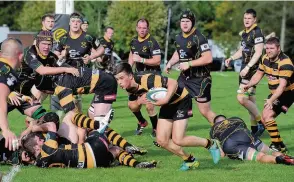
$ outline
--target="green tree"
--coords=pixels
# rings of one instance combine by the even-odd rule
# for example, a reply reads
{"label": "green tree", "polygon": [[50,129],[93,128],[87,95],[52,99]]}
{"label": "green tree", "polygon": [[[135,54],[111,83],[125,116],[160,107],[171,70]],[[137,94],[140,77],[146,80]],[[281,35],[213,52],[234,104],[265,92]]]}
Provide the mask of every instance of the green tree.
{"label": "green tree", "polygon": [[22,1],[9,1],[11,2],[5,1],[0,1],[0,25],[6,24],[11,30],[20,30],[20,28],[16,22],[16,20],[20,12],[19,10],[23,8],[24,2]]}
{"label": "green tree", "polygon": [[54,13],[55,7],[55,2],[53,1],[26,1],[18,16],[16,21],[18,24],[20,28],[20,30],[25,31],[37,31],[41,29],[41,18],[44,14],[49,13]]}
{"label": "green tree", "polygon": [[107,7],[112,3],[105,1],[75,1],[75,10],[82,13],[84,17],[88,19],[89,23],[89,27],[88,32],[92,35],[99,37],[103,35],[103,30],[102,30],[104,26],[103,23],[103,19],[104,19],[106,15]]}
{"label": "green tree", "polygon": [[150,32],[160,44],[161,48],[165,47],[164,46],[165,35],[167,18],[167,11],[165,6],[163,2],[153,2],[144,1],[140,2],[113,2],[109,7],[107,11],[107,15],[105,21],[105,25],[114,27],[114,32],[115,49],[121,53],[120,55],[125,54],[123,57],[125,58],[128,54],[130,48],[129,46],[130,40],[138,34],[135,29],[137,20],[143,17],[149,20],[150,26]]}

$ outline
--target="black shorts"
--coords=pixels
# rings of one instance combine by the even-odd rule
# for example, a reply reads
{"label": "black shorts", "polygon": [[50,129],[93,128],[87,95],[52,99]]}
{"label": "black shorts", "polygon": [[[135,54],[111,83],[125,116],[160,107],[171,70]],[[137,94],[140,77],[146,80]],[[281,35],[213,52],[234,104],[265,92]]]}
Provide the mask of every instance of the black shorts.
{"label": "black shorts", "polygon": [[177,81],[180,87],[185,87],[188,91],[191,96],[196,99],[197,102],[201,103],[205,103],[210,101],[211,99],[211,83],[212,81],[210,76],[206,77],[187,77],[181,73]]}
{"label": "black shorts", "polygon": [[[277,99],[276,104],[274,102],[273,106],[273,110],[275,113],[277,117],[281,112],[286,113],[291,106],[294,101],[294,91],[287,91],[283,92],[281,96]],[[273,95],[271,94],[267,97],[269,98]]]}
{"label": "black shorts", "polygon": [[[241,77],[239,74],[239,85],[242,84],[247,84],[251,79],[256,72],[258,68],[258,67],[257,63],[256,65],[252,66],[249,70],[247,74],[246,73],[245,77]],[[245,68],[247,64],[242,64],[241,67],[241,71]],[[254,88],[256,87],[255,85]]]}
{"label": "black shorts", "polygon": [[7,111],[10,112],[14,110],[15,109],[17,109],[20,113],[24,115],[24,111],[32,107],[36,106],[41,105],[38,101],[34,101],[33,105],[32,105],[28,102],[24,101],[20,101],[21,105],[20,106],[16,106],[8,103],[7,105],[8,107]]}
{"label": "black shorts", "polygon": [[252,148],[256,150],[261,143],[262,145],[262,141],[256,137],[252,136],[249,130],[247,129],[242,129],[244,130],[239,130],[234,133],[231,135],[229,137],[223,144],[222,148],[224,152],[230,159],[234,159],[245,160],[247,157],[247,155],[249,148]]}
{"label": "black shorts", "polygon": [[190,97],[188,95],[187,97],[180,101],[174,104],[168,104],[161,106],[159,113],[159,119],[165,119],[176,120],[180,120],[188,118],[193,116],[192,109],[192,101]]}
{"label": "black shorts", "polygon": [[114,158],[112,154],[108,149],[108,140],[104,135],[97,132],[92,132],[89,137],[85,140],[85,142],[89,143],[93,151],[96,162],[96,166],[99,167],[110,167],[110,164],[113,162]]}
{"label": "black shorts", "polygon": [[100,79],[101,79],[97,85],[94,89],[95,96],[94,97],[92,101],[92,103],[107,103],[111,104],[116,101],[117,91],[117,82],[115,78],[112,74],[110,74],[100,71]]}
{"label": "black shorts", "polygon": [[35,83],[35,81],[33,80],[25,80],[21,82],[15,90],[21,94],[28,96],[32,96],[31,91],[31,89]]}

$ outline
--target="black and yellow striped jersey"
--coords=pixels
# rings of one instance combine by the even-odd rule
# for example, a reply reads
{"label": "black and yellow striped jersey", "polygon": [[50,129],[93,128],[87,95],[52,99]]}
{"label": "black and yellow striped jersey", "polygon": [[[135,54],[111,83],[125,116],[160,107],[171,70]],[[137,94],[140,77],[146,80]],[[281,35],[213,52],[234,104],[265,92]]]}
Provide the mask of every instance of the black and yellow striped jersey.
{"label": "black and yellow striped jersey", "polygon": [[266,75],[268,79],[268,84],[269,88],[273,94],[279,85],[279,78],[283,78],[287,80],[287,85],[285,91],[294,90],[294,76],[293,74],[294,68],[292,60],[285,54],[282,51],[278,56],[277,60],[275,61],[270,61],[269,57],[266,55],[263,56],[262,61],[259,65],[259,70],[264,72]]}
{"label": "black and yellow striped jersey", "polygon": [[36,166],[44,168],[51,167],[63,167],[86,168],[93,168],[96,166],[95,162],[95,158],[91,148],[89,144],[88,143],[80,144],[69,144],[67,145],[63,144],[59,145],[57,141],[57,134],[53,132],[48,132],[46,137],[46,141],[42,147],[40,155],[37,157],[36,162]]}
{"label": "black and yellow striped jersey", "polygon": [[[264,36],[261,29],[256,25],[258,24],[253,24],[251,28],[247,30],[244,30],[239,33],[241,37],[242,56],[243,64],[245,64],[249,63],[255,52],[254,46],[261,43],[264,43]],[[259,62],[255,63],[258,65]]]}
{"label": "black and yellow striped jersey", "polygon": [[[160,87],[167,88],[168,77],[163,76],[156,74],[149,73],[141,75],[135,74],[134,77],[136,83],[139,84],[138,88],[134,89],[130,89],[126,91],[130,92],[128,93],[138,96],[144,95],[143,94],[148,92],[150,89]],[[186,88],[178,86],[174,94],[171,98],[168,104],[174,104],[182,100],[187,97],[189,97],[189,94]]]}

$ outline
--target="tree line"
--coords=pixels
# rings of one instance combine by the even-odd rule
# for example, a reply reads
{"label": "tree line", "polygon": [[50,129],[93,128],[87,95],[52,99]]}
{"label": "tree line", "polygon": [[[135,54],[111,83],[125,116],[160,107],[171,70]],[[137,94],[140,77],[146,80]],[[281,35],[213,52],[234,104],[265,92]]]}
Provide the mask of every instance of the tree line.
{"label": "tree line", "polygon": [[[168,9],[170,8],[172,13],[170,25],[169,48],[168,57],[170,57],[175,48],[173,44],[175,35],[180,32],[179,22],[179,18],[182,11],[187,8],[191,9],[196,15],[196,25],[209,39],[213,39],[216,43],[222,47],[227,55],[238,48],[240,39],[239,33],[243,28],[243,14],[246,9],[251,8],[255,9],[257,12],[258,23],[266,36],[274,31],[279,38],[280,36],[283,17],[285,20],[285,42],[284,51],[293,58],[294,56],[294,49],[293,45],[294,41],[294,13],[292,10],[294,7],[294,2],[252,2],[254,1],[244,2],[240,1],[234,2],[223,1],[219,2],[211,1],[206,2],[202,1],[192,2],[194,1],[143,1],[132,2],[122,1],[75,1],[75,10],[85,16],[90,23],[88,32],[92,35],[98,37],[103,35],[103,28],[107,26],[112,26],[116,32],[113,38],[115,45],[115,51],[119,53],[123,58],[127,57],[129,50],[129,43],[132,37],[136,36],[135,26],[138,19],[143,17],[149,20],[150,24],[150,33],[158,40],[163,50],[166,36]],[[12,30],[25,31],[37,31],[41,28],[40,21],[41,16],[46,13],[54,13],[55,9],[55,1],[0,1],[0,25],[5,24]],[[282,11],[284,5],[287,11]]]}

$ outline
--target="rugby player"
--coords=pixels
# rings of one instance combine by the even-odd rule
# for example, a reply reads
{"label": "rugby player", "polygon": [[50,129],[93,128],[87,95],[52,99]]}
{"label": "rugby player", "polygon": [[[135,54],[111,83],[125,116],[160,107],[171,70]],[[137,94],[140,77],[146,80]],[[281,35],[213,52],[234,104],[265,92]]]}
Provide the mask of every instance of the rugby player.
{"label": "rugby player", "polygon": [[114,74],[119,86],[123,89],[135,95],[141,103],[147,103],[146,94],[151,88],[158,87],[162,87],[167,88],[167,94],[165,98],[158,100],[154,103],[150,103],[161,107],[159,113],[159,118],[157,126],[157,133],[156,138],[159,145],[167,150],[180,157],[184,160],[183,164],[180,169],[184,171],[198,167],[199,163],[194,156],[185,152],[182,147],[203,147],[209,150],[216,164],[220,158],[220,152],[216,141],[195,136],[186,136],[186,130],[188,122],[188,118],[192,116],[192,100],[186,89],[177,84],[175,80],[156,74],[151,73],[142,75],[133,73],[131,65],[127,63],[120,63],[116,68]]}
{"label": "rugby player", "polygon": [[13,143],[17,141],[16,135],[10,130],[7,117],[7,106],[8,108],[7,102],[8,96],[14,89],[18,81],[15,71],[21,64],[21,61],[23,57],[23,47],[20,41],[12,38],[8,38],[3,41],[1,45],[0,64],[0,91],[1,89],[0,98],[0,129],[2,130],[2,134],[5,139],[5,148],[8,148],[10,150],[15,150],[18,148],[18,144],[13,146]]}
{"label": "rugby player", "polygon": [[239,33],[241,37],[241,46],[236,53],[229,58],[225,60],[225,64],[228,66],[231,61],[238,59],[242,57],[242,62],[241,71],[239,77],[239,88],[237,92],[238,93],[237,98],[240,104],[248,110],[250,117],[251,125],[251,129],[253,134],[261,135],[265,129],[261,121],[261,117],[258,109],[256,103],[256,96],[255,98],[256,87],[255,86],[251,88],[246,92],[242,92],[242,86],[246,85],[252,77],[257,70],[259,62],[261,58],[264,45],[264,36],[261,29],[257,25],[256,11],[252,9],[247,9],[244,14],[243,22],[245,27],[245,29]]}
{"label": "rugby player", "polygon": [[[149,20],[142,18],[137,21],[136,30],[138,35],[131,40],[130,47],[130,51],[128,61],[131,66],[135,65],[135,72],[139,74],[144,74],[150,72],[161,74],[160,64],[161,60],[161,54],[160,47],[158,43],[154,38],[154,37],[149,34]],[[148,124],[147,120],[143,117],[141,111],[140,111],[142,104],[137,101],[138,97],[132,94],[129,94],[129,99],[128,106],[133,113],[136,117],[138,121],[138,125],[135,134],[137,135],[141,135],[144,129]],[[156,111],[154,105],[147,103],[146,108],[153,128],[152,135],[154,138],[156,135],[157,120],[158,120]]]}
{"label": "rugby player", "polygon": [[[29,157],[22,160],[30,163],[34,162],[36,166],[45,168],[48,167],[68,167],[83,168],[106,167],[110,167],[116,157],[121,164],[137,168],[152,168],[156,167],[156,162],[138,162],[133,156],[129,154],[125,151],[118,147],[114,146],[109,146],[108,140],[106,136],[102,134],[97,131],[93,131],[83,144],[62,144],[58,143],[56,131],[56,125],[53,123],[60,118],[55,114],[55,117],[51,117],[51,123],[50,121],[38,126],[34,126],[33,129],[34,132],[25,137],[22,141],[24,148],[30,153],[34,154],[35,162]],[[110,118],[113,113],[111,110],[102,120],[106,120],[103,122],[109,122]],[[46,140],[35,131],[47,132]],[[99,125],[98,121],[95,121],[94,125],[98,124]]]}
{"label": "rugby player", "polygon": [[87,32],[89,25],[89,21],[85,18],[83,18],[82,21],[81,28],[83,32]]}
{"label": "rugby player", "polygon": [[176,50],[171,58],[167,64],[165,68],[166,73],[168,73],[172,66],[179,62],[179,68],[181,72],[178,78],[178,82],[179,86],[184,87],[188,90],[190,95],[196,100],[198,108],[201,113],[211,124],[216,114],[211,110],[210,104],[211,96],[211,79],[210,72],[207,66],[208,64],[212,63],[212,56],[209,45],[207,40],[195,26],[195,17],[194,13],[189,10],[185,10],[181,15],[180,20],[180,25],[182,32],[176,36],[175,41]]}
{"label": "rugby player", "polygon": [[222,115],[218,115],[214,120],[214,124],[211,129],[210,134],[211,138],[217,139],[221,143],[222,155],[227,155],[230,159],[234,159],[256,161],[263,163],[283,164],[288,165],[294,165],[294,158],[290,156],[285,155],[279,152],[275,151],[271,149],[259,139],[256,135],[252,135],[252,133],[248,130],[246,125],[244,121],[240,118],[236,117],[227,118]]}
{"label": "rugby player", "polygon": [[262,112],[262,121],[271,138],[271,142],[270,148],[274,150],[283,152],[287,152],[286,144],[285,146],[279,132],[275,118],[281,113],[286,113],[294,101],[294,73],[293,75],[294,68],[292,60],[288,56],[281,51],[279,38],[274,37],[270,37],[266,42],[266,53],[263,57],[258,69],[251,79],[249,83],[244,86],[244,91],[248,90],[254,86],[257,85],[265,74],[268,79],[268,85],[271,93],[265,101],[264,108]]}

